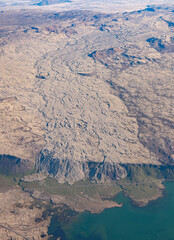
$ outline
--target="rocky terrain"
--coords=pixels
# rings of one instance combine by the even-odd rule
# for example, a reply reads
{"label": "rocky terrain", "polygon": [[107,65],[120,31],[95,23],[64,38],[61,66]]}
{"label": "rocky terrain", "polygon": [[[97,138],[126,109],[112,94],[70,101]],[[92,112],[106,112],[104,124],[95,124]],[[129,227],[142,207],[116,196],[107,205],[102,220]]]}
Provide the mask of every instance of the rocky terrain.
{"label": "rocky terrain", "polygon": [[[32,169],[35,162],[37,170],[54,177],[60,182],[73,183],[82,179],[89,178],[98,181],[104,181],[122,178],[126,177],[126,170],[120,165],[125,163],[138,164],[173,164],[173,90],[173,27],[170,22],[173,14],[172,9],[147,9],[143,11],[115,15],[95,14],[90,12],[46,13],[12,13],[5,12],[1,14],[1,99],[0,103],[1,113],[1,161],[7,163],[7,169],[9,156],[15,157],[16,169]],[[24,17],[24,21],[20,23]]]}
{"label": "rocky terrain", "polygon": [[[45,201],[50,201],[56,204],[65,203],[71,208],[77,211],[88,210],[92,212],[100,212],[106,207],[118,206],[116,202],[103,201],[104,195],[113,196],[122,190],[135,201],[142,205],[160,196],[163,188],[160,180],[154,183],[154,178],[159,178],[158,174],[149,174],[149,170],[142,173],[140,169],[134,176],[135,180],[132,184],[132,179],[127,167],[129,165],[136,167],[152,166],[156,168],[166,167],[168,172],[172,169],[174,158],[174,109],[173,105],[174,65],[174,36],[173,7],[152,7],[128,13],[107,14],[87,11],[74,11],[61,13],[24,10],[16,11],[2,11],[0,17],[0,149],[0,174],[20,176],[31,173],[19,180],[18,185],[31,194],[24,192],[19,188],[14,188],[3,194],[3,204],[7,204],[10,198],[10,206],[14,206],[13,197],[19,194],[23,205],[20,211],[28,211],[27,207],[33,197]],[[76,192],[78,197],[67,198],[65,194],[74,193],[69,186],[86,180],[93,183],[119,184],[113,192],[109,186],[90,195],[81,190]],[[29,218],[39,216],[40,211],[33,212],[29,210],[28,218],[23,220],[27,226]],[[9,229],[2,228],[2,233],[6,239],[15,234],[15,230],[9,234]],[[41,232],[45,232],[45,225],[39,226],[34,236],[40,236]],[[60,184],[65,184],[66,192],[59,192]],[[9,217],[9,226],[13,226],[13,218]],[[1,208],[2,216],[10,216]],[[48,188],[56,181],[53,189]],[[147,180],[153,182],[146,186]],[[108,194],[107,188],[113,193]],[[141,177],[136,180],[136,174]],[[141,186],[137,185],[140,181]]]}
{"label": "rocky terrain", "polygon": [[25,193],[19,188],[14,188],[10,190],[0,193],[0,202],[1,200],[0,213],[1,216],[0,221],[0,238],[5,240],[8,239],[16,240],[31,239],[39,240],[40,239],[48,239],[47,228],[50,222],[50,217],[43,219],[42,214],[45,209],[39,206],[40,205],[35,204],[33,198],[30,197],[29,194]]}

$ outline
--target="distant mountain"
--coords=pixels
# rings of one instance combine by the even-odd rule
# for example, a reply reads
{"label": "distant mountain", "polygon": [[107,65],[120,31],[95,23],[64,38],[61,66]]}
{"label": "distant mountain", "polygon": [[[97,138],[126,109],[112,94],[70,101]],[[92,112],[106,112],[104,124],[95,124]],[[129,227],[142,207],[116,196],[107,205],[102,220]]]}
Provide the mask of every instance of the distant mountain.
{"label": "distant mountain", "polygon": [[41,0],[43,1],[39,0],[29,0],[31,1],[24,0],[20,2],[18,1],[13,0],[15,1],[10,0],[12,1],[8,0],[10,1],[1,0],[3,1],[0,1],[0,7],[13,6],[25,6],[23,5],[27,6],[31,5],[36,6],[42,6],[55,4],[67,2],[71,2],[71,0]]}
{"label": "distant mountain", "polygon": [[42,1],[36,4],[36,5],[40,6],[49,5],[56,4],[64,2],[72,2],[69,0],[42,0]]}

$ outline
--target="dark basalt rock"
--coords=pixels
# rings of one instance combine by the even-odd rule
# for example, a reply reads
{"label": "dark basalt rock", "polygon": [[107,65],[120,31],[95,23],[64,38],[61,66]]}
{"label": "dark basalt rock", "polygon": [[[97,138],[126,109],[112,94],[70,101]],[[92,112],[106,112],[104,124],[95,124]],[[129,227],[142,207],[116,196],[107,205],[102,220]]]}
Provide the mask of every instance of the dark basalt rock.
{"label": "dark basalt rock", "polygon": [[174,39],[172,38],[170,38],[170,41],[165,41],[165,40],[153,37],[152,38],[148,38],[146,41],[150,44],[150,46],[154,48],[159,52],[163,53],[168,52],[173,52],[174,50]]}
{"label": "dark basalt rock", "polygon": [[34,168],[33,164],[29,161],[18,158],[14,156],[6,155],[0,155],[0,172],[1,174],[10,175],[19,175],[24,174],[28,172]]}
{"label": "dark basalt rock", "polygon": [[118,164],[109,162],[95,163],[90,162],[88,165],[90,170],[89,172],[89,176],[90,180],[98,182],[106,182],[107,180],[112,181],[113,181],[117,180],[121,178],[125,178],[127,175],[127,173],[124,167],[123,167]]}

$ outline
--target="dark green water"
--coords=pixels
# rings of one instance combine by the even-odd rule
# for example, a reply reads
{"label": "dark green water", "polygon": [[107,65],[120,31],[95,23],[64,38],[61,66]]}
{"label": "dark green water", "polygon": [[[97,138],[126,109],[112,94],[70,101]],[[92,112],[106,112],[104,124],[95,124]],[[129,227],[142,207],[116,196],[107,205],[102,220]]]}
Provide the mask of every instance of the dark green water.
{"label": "dark green water", "polygon": [[164,197],[158,200],[143,208],[132,206],[130,200],[122,196],[119,196],[119,201],[123,201],[124,204],[122,208],[117,208],[107,209],[100,214],[96,214],[84,213],[80,215],[77,219],[65,226],[63,228],[66,234],[68,240],[174,240],[174,182],[169,182],[165,184],[166,189]]}

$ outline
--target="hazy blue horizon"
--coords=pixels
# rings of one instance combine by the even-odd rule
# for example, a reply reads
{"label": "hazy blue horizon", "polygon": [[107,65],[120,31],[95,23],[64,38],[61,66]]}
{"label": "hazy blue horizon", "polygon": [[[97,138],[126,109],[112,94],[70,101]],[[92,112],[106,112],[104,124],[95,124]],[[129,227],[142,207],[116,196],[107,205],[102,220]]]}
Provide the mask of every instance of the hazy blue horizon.
{"label": "hazy blue horizon", "polygon": [[54,10],[58,11],[79,10],[90,10],[102,12],[116,12],[129,11],[136,10],[144,8],[148,5],[173,4],[173,0],[148,0],[144,1],[140,0],[120,0],[122,1],[114,0],[86,0],[88,1],[82,0],[0,0],[0,9],[2,10],[26,8],[33,9]]}

